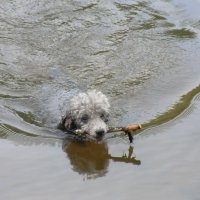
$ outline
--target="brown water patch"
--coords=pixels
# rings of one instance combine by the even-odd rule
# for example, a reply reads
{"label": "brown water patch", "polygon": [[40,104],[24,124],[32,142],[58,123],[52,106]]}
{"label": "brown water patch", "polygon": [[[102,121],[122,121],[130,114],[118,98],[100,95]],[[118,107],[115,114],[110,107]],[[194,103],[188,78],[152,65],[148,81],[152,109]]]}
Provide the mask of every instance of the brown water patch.
{"label": "brown water patch", "polygon": [[82,175],[87,176],[87,179],[93,179],[99,177],[105,176],[108,172],[109,164],[110,161],[121,163],[129,163],[135,165],[139,165],[141,164],[140,160],[137,160],[133,151],[133,147],[131,146],[129,147],[128,152],[120,156],[114,156],[109,153],[109,150],[107,144],[102,142],[103,143],[97,143],[89,141],[90,142],[83,142],[71,141],[67,140],[63,142],[63,151],[66,152],[68,158],[72,167],[73,171],[77,172]]}

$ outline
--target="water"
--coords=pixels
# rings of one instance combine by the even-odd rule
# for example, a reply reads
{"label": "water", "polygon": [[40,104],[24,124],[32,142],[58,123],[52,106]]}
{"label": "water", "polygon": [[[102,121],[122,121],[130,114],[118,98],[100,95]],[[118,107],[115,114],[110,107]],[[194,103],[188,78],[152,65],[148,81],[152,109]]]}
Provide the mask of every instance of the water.
{"label": "water", "polygon": [[[200,24],[200,1],[196,0],[191,2],[178,0],[168,1],[131,1],[118,0],[106,1],[93,0],[75,1],[48,1],[24,0],[6,1],[2,0],[0,7],[0,159],[0,190],[2,199],[43,199],[100,199],[167,199],[171,197],[175,199],[199,199],[199,193],[200,177],[198,172],[200,161],[198,154],[199,150],[199,125],[198,121],[200,110],[199,98],[200,86],[200,42],[199,38]],[[136,123],[144,123],[144,129],[136,134],[133,145],[130,146],[127,137],[122,134],[108,136],[107,140],[100,144],[90,143],[78,144],[64,139],[64,134],[55,128],[65,108],[60,104],[80,90],[95,89],[103,91],[109,98],[112,105],[111,124],[115,126]]]}

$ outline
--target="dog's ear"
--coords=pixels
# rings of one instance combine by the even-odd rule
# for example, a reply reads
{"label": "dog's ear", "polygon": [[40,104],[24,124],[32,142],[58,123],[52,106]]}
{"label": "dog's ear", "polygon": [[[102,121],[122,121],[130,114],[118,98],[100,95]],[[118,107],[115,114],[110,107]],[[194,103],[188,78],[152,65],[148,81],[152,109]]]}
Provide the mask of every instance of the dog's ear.
{"label": "dog's ear", "polygon": [[72,124],[73,122],[71,114],[67,114],[65,118],[64,119],[64,125],[65,129],[72,129]]}
{"label": "dog's ear", "polygon": [[67,112],[65,116],[66,117],[63,117],[59,125],[58,124],[58,128],[64,130],[69,129],[73,129],[73,123],[74,125],[73,120],[71,115],[72,114]]}

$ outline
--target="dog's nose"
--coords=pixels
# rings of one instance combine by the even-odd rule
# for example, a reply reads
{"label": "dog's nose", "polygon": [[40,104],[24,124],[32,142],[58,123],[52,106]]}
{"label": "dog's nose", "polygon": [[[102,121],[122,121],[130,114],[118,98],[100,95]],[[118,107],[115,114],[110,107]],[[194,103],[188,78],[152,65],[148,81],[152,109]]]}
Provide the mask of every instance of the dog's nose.
{"label": "dog's nose", "polygon": [[97,130],[96,132],[96,136],[99,137],[103,137],[105,133],[105,131],[103,130]]}

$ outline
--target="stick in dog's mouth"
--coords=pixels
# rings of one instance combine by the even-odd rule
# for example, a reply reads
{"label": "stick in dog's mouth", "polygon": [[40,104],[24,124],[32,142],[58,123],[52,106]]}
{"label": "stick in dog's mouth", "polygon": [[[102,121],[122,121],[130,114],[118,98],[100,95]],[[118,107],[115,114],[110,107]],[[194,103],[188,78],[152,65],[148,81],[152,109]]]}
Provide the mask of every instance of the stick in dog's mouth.
{"label": "stick in dog's mouth", "polygon": [[[132,144],[133,138],[131,132],[135,131],[142,128],[142,125],[140,124],[133,124],[135,125],[131,125],[124,127],[109,127],[109,128],[107,132],[108,133],[116,132],[120,132],[122,131],[124,132],[128,135],[129,139],[129,140]],[[88,133],[84,132],[80,129],[75,129],[77,130],[67,130],[68,133],[73,134],[76,136],[78,136],[84,139],[99,140],[100,140],[104,137],[97,137],[93,138],[95,137],[89,135]]]}

